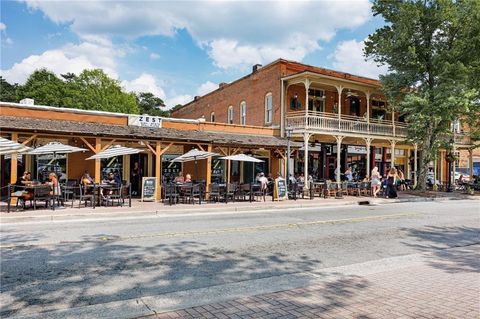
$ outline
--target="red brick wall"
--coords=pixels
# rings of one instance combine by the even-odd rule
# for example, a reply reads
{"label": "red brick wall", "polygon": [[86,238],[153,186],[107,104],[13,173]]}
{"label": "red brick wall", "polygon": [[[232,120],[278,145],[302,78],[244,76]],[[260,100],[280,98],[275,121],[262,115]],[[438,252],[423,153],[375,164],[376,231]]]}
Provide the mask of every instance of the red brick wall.
{"label": "red brick wall", "polygon": [[280,123],[280,92],[281,64],[275,63],[239,80],[220,88],[212,93],[206,95],[176,111],[172,113],[172,117],[196,119],[203,115],[207,121],[210,121],[210,115],[212,111],[215,112],[215,121],[227,123],[227,109],[231,104],[233,107],[234,113],[233,124],[240,124],[240,102],[245,101],[247,105],[246,120],[246,125],[265,126],[265,97],[268,92],[272,93],[273,111],[273,123]]}

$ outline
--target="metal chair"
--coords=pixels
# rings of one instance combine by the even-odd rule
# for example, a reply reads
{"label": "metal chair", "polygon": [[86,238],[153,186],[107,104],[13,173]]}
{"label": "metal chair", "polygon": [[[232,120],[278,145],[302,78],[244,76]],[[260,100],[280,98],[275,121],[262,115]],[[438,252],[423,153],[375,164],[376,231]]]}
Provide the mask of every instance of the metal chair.
{"label": "metal chair", "polygon": [[208,187],[207,192],[209,197],[208,198],[209,201],[219,202],[221,194],[220,193],[220,188],[218,183],[212,183],[208,185]]}
{"label": "metal chair", "polygon": [[166,184],[164,193],[165,195],[165,203],[166,203],[168,199],[168,202],[171,205],[175,204],[179,202],[179,194],[177,190],[177,186],[175,184],[169,183],[170,184]]}
{"label": "metal chair", "polygon": [[87,207],[87,202],[91,203],[92,208],[95,208],[96,200],[95,192],[97,191],[97,188],[94,184],[91,188],[85,185],[80,185],[79,190],[79,207],[80,209],[81,205],[83,201],[85,203],[85,207]]}

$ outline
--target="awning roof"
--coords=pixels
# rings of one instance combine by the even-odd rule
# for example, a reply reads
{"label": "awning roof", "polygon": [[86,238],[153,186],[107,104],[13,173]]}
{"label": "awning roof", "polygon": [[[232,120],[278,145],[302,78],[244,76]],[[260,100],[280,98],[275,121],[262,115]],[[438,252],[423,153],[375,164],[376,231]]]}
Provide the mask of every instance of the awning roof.
{"label": "awning roof", "polygon": [[[288,141],[282,138],[273,136],[251,135],[209,131],[189,130],[183,130],[167,128],[151,128],[132,126],[124,126],[85,122],[57,120],[4,116],[0,116],[0,128],[3,130],[33,132],[56,133],[64,135],[72,135],[76,134],[86,136],[148,139],[184,142],[210,143],[214,145],[258,147],[286,147]],[[291,147],[299,147],[303,144],[291,141]]]}

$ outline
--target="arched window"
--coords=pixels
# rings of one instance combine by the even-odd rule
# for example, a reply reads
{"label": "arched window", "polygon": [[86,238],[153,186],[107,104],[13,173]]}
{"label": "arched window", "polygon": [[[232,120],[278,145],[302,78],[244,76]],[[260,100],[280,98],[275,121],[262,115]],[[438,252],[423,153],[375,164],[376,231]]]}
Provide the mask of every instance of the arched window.
{"label": "arched window", "polygon": [[265,124],[270,124],[272,123],[273,115],[273,108],[272,93],[267,93],[265,97]]}
{"label": "arched window", "polygon": [[245,101],[242,101],[240,104],[240,124],[242,125],[246,125],[246,118],[247,106]]}
{"label": "arched window", "polygon": [[233,124],[233,117],[234,115],[233,106],[230,105],[228,108],[227,117],[227,123],[229,124]]}
{"label": "arched window", "polygon": [[211,112],[210,117],[210,122],[215,122],[215,112]]}

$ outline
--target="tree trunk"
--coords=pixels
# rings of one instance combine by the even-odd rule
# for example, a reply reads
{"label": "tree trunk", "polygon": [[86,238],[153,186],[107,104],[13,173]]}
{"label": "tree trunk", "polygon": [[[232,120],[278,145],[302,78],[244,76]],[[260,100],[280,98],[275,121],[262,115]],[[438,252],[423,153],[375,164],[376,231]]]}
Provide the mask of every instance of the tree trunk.
{"label": "tree trunk", "polygon": [[428,172],[428,167],[432,157],[430,150],[432,145],[432,138],[431,134],[426,134],[422,141],[420,154],[419,155],[419,170],[416,189],[420,191],[425,191],[426,189],[427,176]]}

